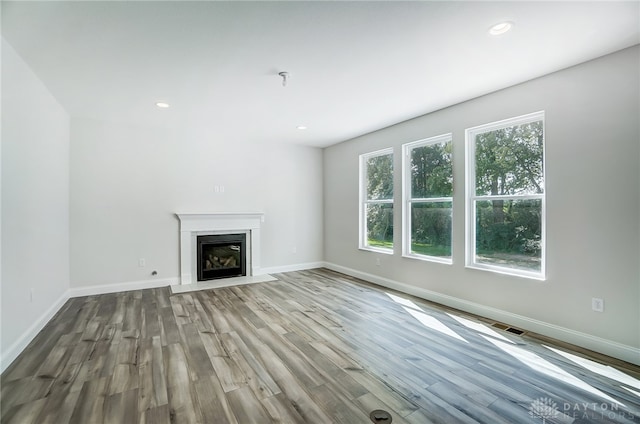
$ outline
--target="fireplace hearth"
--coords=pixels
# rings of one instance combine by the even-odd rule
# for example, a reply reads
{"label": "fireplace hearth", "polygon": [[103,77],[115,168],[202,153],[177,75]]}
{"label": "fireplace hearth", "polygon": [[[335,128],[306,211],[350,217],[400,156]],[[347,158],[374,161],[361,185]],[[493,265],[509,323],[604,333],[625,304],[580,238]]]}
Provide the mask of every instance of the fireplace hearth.
{"label": "fireplace hearth", "polygon": [[239,234],[202,235],[197,237],[197,275],[198,281],[204,281],[222,278],[241,276],[246,276],[246,234],[243,233]]}

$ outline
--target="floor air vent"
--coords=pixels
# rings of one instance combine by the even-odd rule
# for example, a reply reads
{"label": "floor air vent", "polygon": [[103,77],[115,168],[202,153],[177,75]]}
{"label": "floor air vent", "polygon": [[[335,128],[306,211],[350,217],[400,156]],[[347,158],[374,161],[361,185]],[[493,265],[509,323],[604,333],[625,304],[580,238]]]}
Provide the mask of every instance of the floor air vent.
{"label": "floor air vent", "polygon": [[511,327],[504,324],[498,323],[494,323],[492,326],[502,330],[506,330]]}
{"label": "floor air vent", "polygon": [[503,330],[511,333],[516,335],[520,335],[524,334],[524,331],[516,328],[511,327],[505,324],[499,323],[494,323],[492,326],[501,330]]}

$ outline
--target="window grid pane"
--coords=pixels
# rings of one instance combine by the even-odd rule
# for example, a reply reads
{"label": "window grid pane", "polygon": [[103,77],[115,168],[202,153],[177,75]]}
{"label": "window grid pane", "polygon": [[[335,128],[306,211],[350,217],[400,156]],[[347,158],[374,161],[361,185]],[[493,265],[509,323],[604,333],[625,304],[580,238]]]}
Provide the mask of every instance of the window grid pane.
{"label": "window grid pane", "polygon": [[366,166],[367,183],[366,198],[368,200],[393,199],[393,154],[386,154],[373,157],[367,159]]}
{"label": "window grid pane", "polygon": [[452,158],[451,151],[451,142],[444,143],[430,144],[412,148],[411,151],[411,173],[410,177],[411,183],[411,198],[451,197],[453,188]]}
{"label": "window grid pane", "polygon": [[370,203],[366,205],[365,215],[366,214],[367,236],[366,245],[378,248],[393,249],[393,203]]}
{"label": "window grid pane", "polygon": [[410,253],[415,255],[451,258],[452,213],[452,202],[428,202],[411,202],[411,238]]}
{"label": "window grid pane", "polygon": [[491,131],[480,133],[475,136],[475,194],[479,196],[486,195],[505,195],[540,194],[544,192],[543,168],[543,121],[536,121],[528,123],[497,129]]}
{"label": "window grid pane", "polygon": [[529,271],[541,271],[542,233],[542,200],[513,200],[475,201],[474,205],[476,226],[476,262],[484,264],[503,266]]}

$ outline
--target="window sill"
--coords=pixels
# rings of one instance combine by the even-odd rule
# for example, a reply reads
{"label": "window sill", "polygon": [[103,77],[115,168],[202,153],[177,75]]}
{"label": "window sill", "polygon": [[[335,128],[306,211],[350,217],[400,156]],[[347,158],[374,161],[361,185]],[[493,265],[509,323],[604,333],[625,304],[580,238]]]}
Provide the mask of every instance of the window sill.
{"label": "window sill", "polygon": [[452,258],[446,258],[431,256],[424,255],[408,254],[401,255],[405,258],[418,260],[427,262],[431,262],[445,264],[450,265],[454,264]]}
{"label": "window sill", "polygon": [[394,251],[391,249],[376,248],[367,246],[361,246],[360,245],[359,250],[372,252],[390,255],[394,255]]}
{"label": "window sill", "polygon": [[531,279],[541,281],[546,281],[546,277],[541,273],[534,272],[530,272],[523,270],[514,269],[502,267],[493,266],[482,264],[467,264],[465,268],[480,270],[480,271],[491,272],[510,276]]}

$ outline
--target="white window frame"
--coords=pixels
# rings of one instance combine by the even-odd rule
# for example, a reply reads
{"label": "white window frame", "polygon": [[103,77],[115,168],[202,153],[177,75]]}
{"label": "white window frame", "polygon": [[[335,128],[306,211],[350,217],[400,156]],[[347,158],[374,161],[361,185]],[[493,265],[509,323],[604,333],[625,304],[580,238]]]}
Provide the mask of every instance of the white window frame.
{"label": "white window frame", "polygon": [[402,233],[403,240],[402,247],[402,256],[404,257],[447,264],[453,264],[453,225],[452,228],[452,246],[451,257],[448,258],[412,253],[411,245],[412,237],[411,231],[412,225],[412,203],[428,203],[451,202],[453,216],[453,195],[449,197],[425,198],[413,198],[411,191],[411,151],[415,148],[431,145],[438,144],[452,143],[452,133],[448,133],[404,144],[403,145],[402,166],[403,178],[402,191],[404,214],[403,212]]}
{"label": "white window frame", "polygon": [[[546,150],[545,141],[546,137],[545,118],[545,111],[540,111],[494,122],[466,129],[466,150],[465,154],[466,170],[466,206],[465,210],[466,220],[466,267],[482,270],[540,280],[546,279],[546,194],[546,184],[542,194],[513,195],[484,195],[480,196],[476,195],[475,156],[475,141],[476,135],[504,128],[538,121],[542,121],[543,135],[543,182],[546,181],[546,163],[545,158]],[[475,201],[482,200],[526,200],[541,199],[541,267],[539,272],[499,266],[476,262],[476,216]]]}
{"label": "white window frame", "polygon": [[[372,246],[368,245],[367,232],[367,219],[366,215],[367,205],[372,204],[394,204],[394,199],[371,200],[367,199],[367,161],[371,158],[380,156],[391,155],[393,161],[393,148],[387,148],[360,155],[359,160],[359,245],[359,249],[363,250],[372,251],[385,254],[394,254],[394,248],[390,249]],[[394,196],[395,198],[395,189]],[[394,213],[395,215],[395,206]],[[394,237],[395,239],[395,230]]]}

